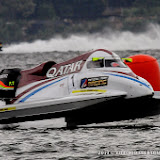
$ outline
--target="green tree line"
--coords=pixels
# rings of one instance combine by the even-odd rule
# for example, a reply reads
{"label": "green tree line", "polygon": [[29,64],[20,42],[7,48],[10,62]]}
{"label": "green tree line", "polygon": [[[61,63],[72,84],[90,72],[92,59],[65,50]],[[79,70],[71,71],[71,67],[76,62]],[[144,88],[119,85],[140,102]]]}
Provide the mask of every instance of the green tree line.
{"label": "green tree line", "polygon": [[[0,41],[3,41],[5,43],[9,43],[21,41],[31,41],[37,39],[47,39],[52,37],[57,34],[62,34],[64,37],[71,33],[86,32],[93,33],[103,29],[104,26],[108,26],[112,28],[119,29],[127,29],[135,31],[139,30],[143,24],[150,21],[153,22],[160,23],[160,1],[158,0],[0,0]],[[138,26],[135,30],[135,25]]]}

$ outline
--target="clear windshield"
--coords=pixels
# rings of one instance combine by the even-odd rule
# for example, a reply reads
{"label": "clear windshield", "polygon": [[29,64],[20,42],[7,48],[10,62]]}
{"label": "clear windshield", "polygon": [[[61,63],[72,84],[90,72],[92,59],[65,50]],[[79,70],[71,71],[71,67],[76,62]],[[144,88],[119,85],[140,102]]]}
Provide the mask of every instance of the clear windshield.
{"label": "clear windshield", "polygon": [[88,61],[87,64],[87,68],[100,68],[104,67],[104,60],[102,58],[101,60],[93,61]]}
{"label": "clear windshield", "polygon": [[105,60],[105,67],[115,67],[126,68],[127,66],[120,60],[116,59],[113,59],[109,60]]}
{"label": "clear windshield", "polygon": [[[106,60],[102,59],[101,60],[93,61],[88,61],[87,64],[87,68],[101,68],[105,66],[105,67],[113,67],[126,68],[127,67],[121,60],[117,59],[112,59],[108,60],[110,59]],[[104,64],[105,61],[105,65]]]}

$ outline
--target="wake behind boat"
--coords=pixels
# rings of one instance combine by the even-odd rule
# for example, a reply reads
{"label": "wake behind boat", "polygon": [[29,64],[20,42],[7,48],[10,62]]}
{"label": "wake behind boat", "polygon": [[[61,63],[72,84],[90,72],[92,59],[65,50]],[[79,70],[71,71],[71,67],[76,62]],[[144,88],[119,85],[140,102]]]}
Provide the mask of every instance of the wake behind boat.
{"label": "wake behind boat", "polygon": [[[159,106],[157,101],[153,97],[154,91],[151,84],[146,80],[137,75],[124,63],[122,61],[118,55],[105,49],[99,49],[87,53],[62,63],[57,64],[53,61],[46,62],[34,68],[28,70],[12,69],[5,69],[0,72],[0,97],[3,103],[0,107],[0,123],[11,123],[31,120],[46,119],[50,118],[65,117],[68,126],[75,126],[81,124],[95,123],[140,117],[156,113]],[[125,59],[126,63],[130,59]]]}

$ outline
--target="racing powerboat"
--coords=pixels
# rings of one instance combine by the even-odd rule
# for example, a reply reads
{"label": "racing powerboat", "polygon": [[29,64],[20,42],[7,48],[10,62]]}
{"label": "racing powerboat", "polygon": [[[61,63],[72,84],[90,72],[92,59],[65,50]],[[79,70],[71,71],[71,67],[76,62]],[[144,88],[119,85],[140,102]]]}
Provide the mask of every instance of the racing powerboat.
{"label": "racing powerboat", "polygon": [[143,78],[135,74],[123,61],[128,63],[130,58],[122,59],[115,53],[104,49],[98,49],[86,53],[70,60],[57,64],[56,62],[52,61],[45,62],[34,68],[26,70],[22,70],[17,68],[7,69],[3,69],[0,74],[0,97],[1,101],[0,110],[0,123],[12,123],[25,121],[29,121],[61,117],[65,117],[68,127],[81,124],[98,123],[126,119],[135,118],[153,114],[153,103],[157,110],[158,103],[154,101],[153,95],[154,91],[151,84]]}

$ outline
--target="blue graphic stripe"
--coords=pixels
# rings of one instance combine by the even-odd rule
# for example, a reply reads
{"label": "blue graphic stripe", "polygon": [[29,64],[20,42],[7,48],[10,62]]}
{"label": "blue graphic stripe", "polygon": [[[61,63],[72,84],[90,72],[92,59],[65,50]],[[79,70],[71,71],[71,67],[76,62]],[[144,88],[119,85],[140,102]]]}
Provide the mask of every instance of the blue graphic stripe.
{"label": "blue graphic stripe", "polygon": [[110,75],[115,76],[128,79],[134,81],[143,85],[150,89],[151,89],[150,86],[147,86],[149,85],[145,83],[138,80],[134,78],[122,75],[115,74],[109,73],[106,74]]}
{"label": "blue graphic stripe", "polygon": [[55,81],[40,88],[39,88],[31,93],[29,94],[21,100],[20,99],[19,103],[24,102],[29,98],[37,93],[42,90],[54,84],[63,80],[67,78],[66,76],[65,78],[63,78],[59,80]]}

